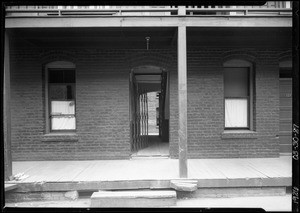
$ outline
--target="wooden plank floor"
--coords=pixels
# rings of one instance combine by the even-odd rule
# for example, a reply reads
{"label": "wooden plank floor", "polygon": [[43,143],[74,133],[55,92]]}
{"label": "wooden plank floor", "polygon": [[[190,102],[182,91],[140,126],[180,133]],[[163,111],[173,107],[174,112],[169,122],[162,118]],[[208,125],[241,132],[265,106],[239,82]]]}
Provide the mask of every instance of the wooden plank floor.
{"label": "wooden plank floor", "polygon": [[[178,159],[160,158],[133,158],[129,160],[106,160],[84,161],[17,161],[13,162],[13,175],[23,173],[28,177],[16,182],[60,182],[83,181],[104,181],[127,180],[167,180],[179,178],[178,163]],[[227,180],[256,178],[260,179],[277,178],[292,178],[292,161],[290,156],[282,156],[279,158],[241,159],[188,159],[188,177],[192,179],[205,180],[209,180],[220,179]],[[12,183],[15,181],[8,181]]]}
{"label": "wooden plank floor", "polygon": [[132,157],[136,157],[151,156],[169,156],[169,143],[165,142],[154,142],[147,147],[138,151],[138,152],[132,155]]}
{"label": "wooden plank floor", "polygon": [[146,147],[137,151],[136,153],[132,154],[132,157],[140,157],[159,156],[169,156],[169,143],[167,142],[163,142],[159,136],[155,135],[150,135],[152,136],[148,136],[148,141],[149,145]]}

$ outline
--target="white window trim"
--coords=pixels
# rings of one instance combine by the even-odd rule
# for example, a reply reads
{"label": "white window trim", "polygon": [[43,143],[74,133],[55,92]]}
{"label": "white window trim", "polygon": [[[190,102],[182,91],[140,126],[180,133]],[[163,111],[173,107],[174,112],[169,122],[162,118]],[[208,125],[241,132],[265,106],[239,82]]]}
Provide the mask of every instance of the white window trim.
{"label": "white window trim", "polygon": [[[250,103],[249,104],[249,129],[250,131],[254,131],[253,118],[253,100],[254,80],[255,82],[254,75],[254,71],[253,63],[250,62],[245,60],[237,59],[230,59],[232,60],[225,61],[223,64],[223,68],[237,67],[238,68],[249,68],[249,78],[250,76],[249,89],[250,90],[249,99]],[[225,101],[224,102],[224,111],[223,109],[224,115],[224,130],[225,128]],[[223,86],[223,91],[224,91],[224,87]],[[223,99],[224,100],[225,100],[225,96]],[[226,85],[222,85],[224,86]]]}
{"label": "white window trim", "polygon": [[53,61],[55,62],[51,62],[45,65],[45,71],[44,69],[45,79],[44,77],[45,83],[45,101],[45,132],[46,134],[53,133],[50,131],[49,106],[48,87],[49,69],[56,69],[60,68],[65,69],[76,69],[76,65],[74,63],[67,61]]}

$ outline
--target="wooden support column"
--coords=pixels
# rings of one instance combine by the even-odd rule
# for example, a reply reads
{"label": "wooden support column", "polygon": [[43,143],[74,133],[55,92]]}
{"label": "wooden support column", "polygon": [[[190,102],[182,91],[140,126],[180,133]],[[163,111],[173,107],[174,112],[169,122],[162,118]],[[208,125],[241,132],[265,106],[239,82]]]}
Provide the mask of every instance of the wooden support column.
{"label": "wooden support column", "polygon": [[178,29],[178,50],[177,48],[178,54],[178,90],[179,112],[179,128],[178,132],[179,136],[179,172],[180,178],[187,178],[187,64],[186,41],[186,26],[179,26]]}
{"label": "wooden support column", "polygon": [[4,97],[3,95],[4,103],[4,112],[3,110],[4,116],[3,115],[4,121],[4,154],[5,180],[9,180],[9,178],[12,174],[12,166],[11,145],[11,123],[10,102],[10,59],[9,52],[10,54],[9,47],[9,36],[7,32],[5,32],[4,56],[4,85],[3,83],[4,91]]}
{"label": "wooden support column", "polygon": [[181,15],[185,16],[186,14],[186,10],[185,6],[178,6],[178,15],[180,15],[183,16]]}

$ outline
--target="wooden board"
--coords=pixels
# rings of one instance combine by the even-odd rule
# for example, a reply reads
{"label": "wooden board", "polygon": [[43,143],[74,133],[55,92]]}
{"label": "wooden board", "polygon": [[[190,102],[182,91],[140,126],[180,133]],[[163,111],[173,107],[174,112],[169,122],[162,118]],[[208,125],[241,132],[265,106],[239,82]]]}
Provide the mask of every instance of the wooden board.
{"label": "wooden board", "polygon": [[178,50],[177,48],[178,56],[178,98],[179,122],[178,120],[179,125],[178,134],[179,138],[178,142],[179,146],[179,174],[181,178],[186,178],[188,173],[187,162],[187,67],[186,32],[186,26],[179,26],[178,29]]}
{"label": "wooden board", "polygon": [[283,15],[279,17],[277,16],[261,17],[257,16],[248,16],[247,18],[238,16],[223,17],[209,16],[201,16],[200,18],[192,17],[174,17],[170,16],[160,17],[120,17],[115,16],[105,17],[90,17],[86,16],[76,17],[43,17],[12,17],[14,18],[7,17],[5,20],[5,28],[36,28],[55,27],[59,28],[64,27],[125,27],[176,27],[180,26],[199,27],[275,27],[292,27],[292,18],[290,15],[284,16]]}
{"label": "wooden board", "polygon": [[[121,185],[126,182],[130,185],[135,182],[142,181],[140,186],[152,183],[157,186],[161,183],[166,184],[166,181],[180,179],[179,174],[179,170],[178,159],[153,159],[112,160],[80,161],[65,161],[13,162],[14,174],[23,173],[29,177],[20,181],[9,181],[6,183],[21,184],[34,183],[35,186],[45,188],[49,184],[57,184],[55,183],[66,184],[68,188],[77,187],[75,183],[79,183],[80,187],[84,187],[90,185],[91,187],[104,182],[109,185],[111,181],[118,181],[117,185]],[[188,164],[188,178],[198,180],[198,186],[217,187],[242,186],[250,186],[273,185],[280,186],[280,184],[287,185],[291,183],[292,171],[292,161],[290,156],[283,156],[279,158],[241,159],[189,159]]]}
{"label": "wooden board", "polygon": [[16,184],[6,184],[5,182],[5,192],[8,191],[12,190],[17,188],[19,186]]}

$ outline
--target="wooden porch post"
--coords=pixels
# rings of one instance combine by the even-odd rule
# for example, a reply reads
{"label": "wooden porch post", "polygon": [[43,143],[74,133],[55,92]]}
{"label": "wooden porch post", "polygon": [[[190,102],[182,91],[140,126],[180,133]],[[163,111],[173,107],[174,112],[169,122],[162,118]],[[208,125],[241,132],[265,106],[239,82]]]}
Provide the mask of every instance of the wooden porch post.
{"label": "wooden porch post", "polygon": [[9,52],[10,54],[9,47],[9,36],[7,32],[5,32],[4,56],[4,79],[3,86],[4,91],[3,100],[4,104],[3,111],[4,117],[3,115],[4,121],[4,154],[5,180],[9,180],[9,178],[12,174],[12,166],[11,145],[11,124],[10,103],[10,59]]}
{"label": "wooden porch post", "polygon": [[179,172],[180,178],[187,178],[187,65],[186,42],[186,26],[179,26],[178,29],[178,50],[177,48],[178,54],[178,90],[179,112],[179,128],[178,132],[179,136]]}
{"label": "wooden porch post", "polygon": [[184,15],[185,17],[186,13],[186,9],[185,6],[178,6],[178,15]]}

